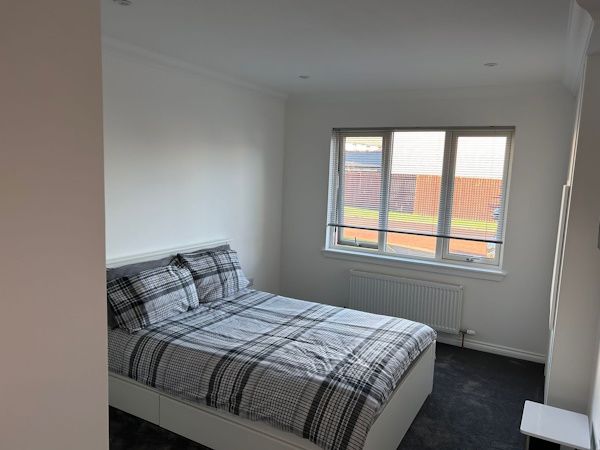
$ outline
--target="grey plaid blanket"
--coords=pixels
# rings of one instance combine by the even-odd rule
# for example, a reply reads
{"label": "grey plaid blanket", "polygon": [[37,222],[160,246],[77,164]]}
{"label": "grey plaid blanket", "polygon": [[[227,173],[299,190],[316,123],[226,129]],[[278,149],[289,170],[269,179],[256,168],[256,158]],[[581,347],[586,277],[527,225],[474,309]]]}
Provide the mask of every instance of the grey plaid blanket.
{"label": "grey plaid blanket", "polygon": [[111,372],[126,376],[176,397],[210,406],[252,420],[265,422],[279,429],[294,433],[315,443],[325,449],[361,449],[370,428],[409,366],[436,337],[435,332],[426,325],[406,320],[287,298],[259,291],[245,290],[232,297],[202,304],[197,308],[131,334],[119,329],[109,330],[109,368]]}

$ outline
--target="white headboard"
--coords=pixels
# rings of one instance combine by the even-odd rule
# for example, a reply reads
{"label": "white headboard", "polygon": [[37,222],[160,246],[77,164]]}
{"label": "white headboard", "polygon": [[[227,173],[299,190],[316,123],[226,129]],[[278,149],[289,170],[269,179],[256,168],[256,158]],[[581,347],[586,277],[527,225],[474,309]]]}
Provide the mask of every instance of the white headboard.
{"label": "white headboard", "polygon": [[225,239],[211,241],[164,249],[141,253],[133,255],[110,258],[106,260],[106,267],[118,267],[123,265],[159,259],[168,256],[180,253],[192,251],[219,246],[221,245],[230,244],[230,240]]}

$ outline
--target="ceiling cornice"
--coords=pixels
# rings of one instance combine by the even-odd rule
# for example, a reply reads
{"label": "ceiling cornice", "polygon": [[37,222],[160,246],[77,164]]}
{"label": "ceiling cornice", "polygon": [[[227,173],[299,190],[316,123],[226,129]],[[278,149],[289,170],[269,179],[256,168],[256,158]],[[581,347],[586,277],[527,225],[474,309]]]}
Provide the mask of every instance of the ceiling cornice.
{"label": "ceiling cornice", "polygon": [[585,59],[594,26],[594,21],[589,13],[580,4],[580,0],[571,0],[567,36],[565,51],[565,63],[563,77],[564,83],[571,92],[576,95],[578,91],[583,74]]}
{"label": "ceiling cornice", "polygon": [[600,0],[576,0],[579,6],[587,12],[592,20],[592,29],[587,49],[587,54],[596,54],[600,53]]}
{"label": "ceiling cornice", "polygon": [[588,12],[593,20],[596,22],[600,21],[600,0],[576,0],[580,7]]}
{"label": "ceiling cornice", "polygon": [[163,66],[185,71],[199,76],[209,78],[239,87],[245,88],[278,98],[287,99],[287,94],[267,88],[263,86],[253,83],[193,64],[176,58],[142,48],[105,35],[102,38],[103,51],[107,50],[111,50],[126,56],[132,57]]}

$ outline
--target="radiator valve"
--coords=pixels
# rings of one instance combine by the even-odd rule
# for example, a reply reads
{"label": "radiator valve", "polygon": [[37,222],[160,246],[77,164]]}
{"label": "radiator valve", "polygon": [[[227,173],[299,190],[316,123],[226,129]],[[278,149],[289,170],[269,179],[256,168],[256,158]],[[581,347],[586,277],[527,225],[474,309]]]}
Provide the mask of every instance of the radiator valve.
{"label": "radiator valve", "polygon": [[462,329],[460,330],[461,338],[461,348],[465,347],[464,346],[464,342],[465,336],[466,335],[474,336],[476,333],[476,331],[472,329]]}

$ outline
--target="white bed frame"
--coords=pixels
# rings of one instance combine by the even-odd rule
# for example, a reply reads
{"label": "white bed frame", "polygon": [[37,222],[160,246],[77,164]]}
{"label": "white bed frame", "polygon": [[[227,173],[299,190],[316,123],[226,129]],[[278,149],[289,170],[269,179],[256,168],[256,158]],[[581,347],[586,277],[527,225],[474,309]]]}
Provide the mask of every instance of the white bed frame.
{"label": "white bed frame", "polygon": [[[215,450],[319,450],[318,446],[309,441],[289,432],[285,432],[263,423],[251,421],[201,404],[188,402],[168,395],[126,377],[109,373],[109,405],[153,423]],[[395,450],[398,446],[426,399],[432,391],[435,354],[435,341],[418,358],[407,371],[382,412],[375,421],[368,434],[364,450]],[[132,257],[114,258],[107,261],[107,266],[112,267],[159,258],[185,251],[207,248],[229,243],[228,239],[204,243],[141,254]]]}

